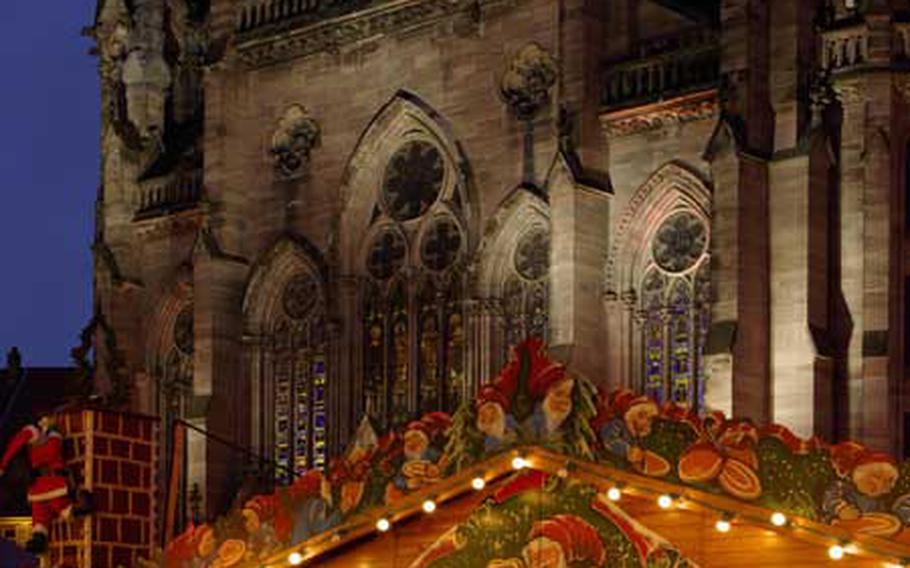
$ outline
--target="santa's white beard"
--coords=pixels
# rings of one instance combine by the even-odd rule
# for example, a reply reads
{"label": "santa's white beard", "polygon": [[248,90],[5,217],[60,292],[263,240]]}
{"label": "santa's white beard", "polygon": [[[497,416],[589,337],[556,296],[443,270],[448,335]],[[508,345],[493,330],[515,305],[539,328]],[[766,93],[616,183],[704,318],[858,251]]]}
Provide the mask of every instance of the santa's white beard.
{"label": "santa's white beard", "polygon": [[570,412],[563,412],[555,413],[545,407],[544,412],[547,432],[551,433],[560,428],[564,422],[568,417]]}
{"label": "santa's white beard", "polygon": [[487,436],[497,439],[502,439],[505,435],[505,420],[498,420],[494,423],[490,424],[484,424],[481,429]]}

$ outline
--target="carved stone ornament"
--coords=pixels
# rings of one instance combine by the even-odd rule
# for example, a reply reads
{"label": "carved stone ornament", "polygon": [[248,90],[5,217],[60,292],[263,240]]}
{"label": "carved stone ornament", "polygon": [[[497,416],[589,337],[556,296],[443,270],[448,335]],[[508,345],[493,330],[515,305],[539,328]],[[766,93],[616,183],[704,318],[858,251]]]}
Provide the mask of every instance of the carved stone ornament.
{"label": "carved stone ornament", "polygon": [[308,317],[319,300],[319,289],[317,284],[313,278],[307,274],[301,274],[288,281],[284,288],[282,296],[282,307],[289,318],[296,320],[302,320]]}
{"label": "carved stone ornament", "polygon": [[188,356],[192,355],[194,350],[194,328],[193,305],[189,304],[182,309],[177,316],[174,326],[173,337],[174,344],[181,353]]}
{"label": "carved stone ornament", "polygon": [[279,122],[278,127],[271,138],[270,152],[275,162],[276,171],[281,175],[288,177],[293,177],[303,174],[309,161],[311,150],[319,142],[320,130],[318,123],[311,117],[305,108],[299,105],[292,105],[285,112]]}
{"label": "carved stone ornament", "polygon": [[716,89],[681,97],[664,102],[614,112],[601,115],[601,123],[609,137],[622,137],[675,126],[694,121],[717,118],[719,111],[719,102]]}
{"label": "carved stone ornament", "polygon": [[657,232],[652,243],[652,255],[656,263],[664,270],[671,273],[679,273],[684,272],[694,266],[701,258],[706,250],[707,242],[707,230],[701,219],[689,212],[683,211],[672,215],[663,222]]}
{"label": "carved stone ornament", "polygon": [[500,84],[500,92],[503,98],[517,118],[521,120],[528,120],[534,117],[541,108],[548,104],[550,97],[550,92],[556,81],[558,74],[556,61],[543,47],[535,43],[530,43],[515,55],[502,77]]}

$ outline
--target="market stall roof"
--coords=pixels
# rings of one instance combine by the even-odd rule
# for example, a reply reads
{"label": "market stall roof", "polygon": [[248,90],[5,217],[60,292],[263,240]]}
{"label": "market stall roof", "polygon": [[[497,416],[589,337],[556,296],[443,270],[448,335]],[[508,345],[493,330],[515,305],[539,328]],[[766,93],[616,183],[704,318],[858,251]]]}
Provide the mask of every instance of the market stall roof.
{"label": "market stall roof", "polygon": [[[601,464],[572,460],[568,462],[564,456],[534,447],[496,458],[429,489],[412,494],[400,508],[384,508],[371,511],[341,526],[273,556],[266,566],[291,566],[289,556],[297,551],[307,566],[366,568],[397,568],[433,566],[425,553],[442,542],[482,507],[495,501],[495,496],[518,475],[528,472],[539,473],[552,479],[562,479],[592,486],[604,501],[610,488],[621,488],[621,497],[613,504],[641,527],[642,533],[669,544],[692,566],[709,567],[803,567],[839,565],[830,556],[832,546],[841,546],[844,550],[842,565],[879,568],[901,565],[910,555],[910,541],[879,538],[842,528],[791,516],[782,527],[772,523],[773,510],[745,503],[734,498],[632,473]],[[479,471],[496,480],[479,492],[471,488],[470,481]],[[377,518],[400,516],[386,533],[374,529]],[[519,453],[528,461],[525,472],[512,472],[511,461]],[[432,498],[438,503],[437,510],[428,515],[421,510],[422,502]],[[729,532],[718,531],[717,521],[730,519]],[[672,504],[664,509],[659,503],[660,496],[671,496]]]}

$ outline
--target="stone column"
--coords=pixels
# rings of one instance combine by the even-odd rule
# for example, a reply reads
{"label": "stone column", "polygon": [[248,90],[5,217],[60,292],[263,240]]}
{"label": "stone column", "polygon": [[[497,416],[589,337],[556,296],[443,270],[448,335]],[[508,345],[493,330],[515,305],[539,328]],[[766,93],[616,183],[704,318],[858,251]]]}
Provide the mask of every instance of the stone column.
{"label": "stone column", "polygon": [[610,194],[579,183],[560,153],[548,183],[551,209],[550,296],[550,344],[553,355],[570,365],[572,369],[596,382],[607,382],[606,356],[602,343],[606,334],[601,293],[602,275],[609,251],[608,237]]}
{"label": "stone column", "polygon": [[842,254],[844,295],[853,325],[848,351],[848,387],[850,395],[851,436],[875,448],[893,450],[897,434],[896,400],[889,379],[890,324],[889,315],[891,284],[891,149],[889,145],[891,126],[892,90],[890,73],[883,71],[864,75],[855,79],[836,81],[834,86],[844,110],[841,139],[842,183],[841,231],[843,244]]}
{"label": "stone column", "polygon": [[[194,277],[195,342],[194,359],[194,394],[198,397],[209,397],[208,411],[198,424],[207,431],[243,448],[251,447],[250,431],[251,413],[250,403],[251,388],[249,371],[242,367],[242,303],[248,268],[246,264],[236,259],[216,256],[203,252],[195,254]],[[222,444],[201,437],[190,442],[205,445],[205,449],[190,447],[190,453],[204,451],[206,458],[206,483],[199,486],[206,496],[206,513],[214,516],[229,505],[246,461],[245,455]]]}
{"label": "stone column", "polygon": [[362,416],[363,404],[363,343],[362,316],[360,306],[360,279],[356,276],[346,275],[338,278],[337,303],[339,312],[337,316],[331,358],[335,371],[330,370],[329,394],[330,422],[332,429],[329,433],[331,455],[341,454]]}

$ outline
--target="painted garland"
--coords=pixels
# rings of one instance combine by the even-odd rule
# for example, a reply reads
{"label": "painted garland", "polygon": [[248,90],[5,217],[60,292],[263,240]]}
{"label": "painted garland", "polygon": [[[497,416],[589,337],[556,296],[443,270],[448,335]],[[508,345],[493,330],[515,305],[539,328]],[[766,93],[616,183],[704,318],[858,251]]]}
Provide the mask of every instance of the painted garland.
{"label": "painted garland", "polygon": [[[339,524],[359,511],[392,503],[404,495],[437,482],[458,471],[517,446],[538,446],[579,459],[599,462],[644,475],[721,494],[811,520],[833,524],[848,530],[910,543],[910,462],[902,463],[850,441],[831,446],[817,439],[801,440],[783,426],[757,426],[745,420],[731,420],[717,412],[700,415],[670,403],[661,407],[652,399],[626,391],[605,393],[548,358],[537,339],[530,339],[515,347],[510,361],[500,374],[481,388],[475,400],[463,403],[453,416],[435,411],[410,422],[405,428],[378,436],[365,418],[345,456],[333,460],[325,471],[313,470],[270,495],[260,495],[213,523],[191,528],[168,544],[167,549],[151,564],[179,568],[226,567],[265,558]],[[594,524],[610,555],[618,550],[607,537],[614,529]],[[571,484],[567,490],[583,499],[594,500],[593,489]],[[521,528],[525,546],[543,528],[532,528],[525,519]],[[551,515],[577,515],[588,507],[553,510]],[[516,540],[509,549],[513,559],[523,555]],[[628,565],[652,566],[648,557],[639,560]],[[510,501],[504,500],[496,505],[508,509]],[[657,548],[673,550],[663,543]]]}

